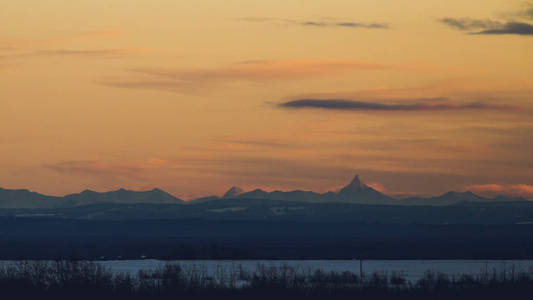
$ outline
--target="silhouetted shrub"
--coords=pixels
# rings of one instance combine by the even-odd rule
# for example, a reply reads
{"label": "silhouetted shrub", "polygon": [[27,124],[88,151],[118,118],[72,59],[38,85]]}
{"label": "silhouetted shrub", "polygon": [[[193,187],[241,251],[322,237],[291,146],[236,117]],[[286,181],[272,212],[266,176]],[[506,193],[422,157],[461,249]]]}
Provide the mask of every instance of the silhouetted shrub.
{"label": "silhouetted shrub", "polygon": [[428,272],[416,283],[408,282],[403,274],[393,273],[389,275],[382,273],[368,274],[362,278],[350,272],[325,272],[319,269],[302,269],[284,265],[278,267],[262,265],[258,265],[255,271],[245,271],[239,266],[218,269],[213,273],[208,273],[205,268],[196,266],[186,267],[171,264],[152,270],[141,270],[136,275],[126,274],[114,274],[108,269],[97,263],[85,262],[58,261],[46,262],[22,262],[0,266],[0,290],[5,299],[144,299],[202,299],[206,298],[227,299],[343,299],[485,299],[528,299],[533,292],[533,272],[518,272],[514,269],[491,274],[449,276],[442,273]]}

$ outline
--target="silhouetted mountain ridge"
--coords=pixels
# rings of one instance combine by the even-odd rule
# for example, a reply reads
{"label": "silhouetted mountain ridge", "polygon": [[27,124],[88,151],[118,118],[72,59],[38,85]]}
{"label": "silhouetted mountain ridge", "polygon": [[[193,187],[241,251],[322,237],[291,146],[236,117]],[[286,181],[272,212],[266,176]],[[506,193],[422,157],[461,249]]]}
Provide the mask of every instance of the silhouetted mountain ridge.
{"label": "silhouetted mountain ridge", "polygon": [[162,204],[174,204],[183,203],[183,200],[175,197],[158,188],[148,191],[134,191],[123,189],[102,193],[89,190],[85,190],[80,193],[67,195],[63,197],[49,196],[26,190],[9,190],[0,188],[0,209],[48,209],[64,207],[88,205],[100,203],[117,203],[130,204],[139,203]]}
{"label": "silhouetted mountain ridge", "polygon": [[[431,197],[412,197],[400,200],[386,195],[363,183],[358,175],[355,175],[351,182],[345,186],[338,192],[329,191],[325,193],[318,193],[310,191],[295,190],[291,191],[278,191],[268,192],[261,189],[256,189],[246,192],[239,188],[233,187],[229,190],[221,197],[213,196],[209,197],[209,201],[224,199],[257,199],[320,203],[347,203],[377,205],[433,205],[437,206],[465,202],[497,202],[520,201],[528,201],[523,198],[515,198],[503,196],[499,196],[495,198],[485,198],[468,191],[463,193],[451,191],[439,196]],[[206,202],[205,197],[188,202],[193,203],[200,201]]]}
{"label": "silhouetted mountain ridge", "polygon": [[[430,206],[440,206],[461,203],[482,203],[527,201],[526,199],[501,196],[493,198],[484,198],[469,191],[461,193],[452,191],[435,197],[412,197],[400,200],[386,195],[363,183],[357,174],[351,182],[337,192],[329,191],[325,193],[298,190],[290,191],[278,191],[268,192],[261,189],[256,189],[246,192],[235,186],[229,189],[222,197],[214,196],[202,197],[186,203],[190,205],[207,202],[234,199],[250,200],[254,199],[309,203],[343,203],[377,205]],[[182,204],[184,201],[158,188],[147,191],[135,191],[123,189],[106,192],[97,192],[89,190],[85,190],[80,193],[67,195],[63,197],[49,196],[25,190],[9,190],[0,188],[0,209],[49,209],[65,207],[72,207],[102,203],[117,204]]]}

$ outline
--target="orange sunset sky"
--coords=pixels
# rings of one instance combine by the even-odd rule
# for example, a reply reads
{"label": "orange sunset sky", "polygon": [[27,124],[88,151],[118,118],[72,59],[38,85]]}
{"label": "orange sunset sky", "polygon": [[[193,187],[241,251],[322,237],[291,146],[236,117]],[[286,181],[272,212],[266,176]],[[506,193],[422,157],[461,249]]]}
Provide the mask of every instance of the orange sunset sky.
{"label": "orange sunset sky", "polygon": [[391,195],[433,195],[452,190],[471,190],[484,195],[509,194],[533,198],[533,2],[506,0],[194,0],[90,0],[3,1],[0,13],[0,187],[13,189],[24,188],[56,196],[88,189],[105,191],[122,187],[135,190],[159,187],[183,199],[222,193],[232,185],[270,190],[302,189],[323,192],[345,185],[356,172],[371,185]]}

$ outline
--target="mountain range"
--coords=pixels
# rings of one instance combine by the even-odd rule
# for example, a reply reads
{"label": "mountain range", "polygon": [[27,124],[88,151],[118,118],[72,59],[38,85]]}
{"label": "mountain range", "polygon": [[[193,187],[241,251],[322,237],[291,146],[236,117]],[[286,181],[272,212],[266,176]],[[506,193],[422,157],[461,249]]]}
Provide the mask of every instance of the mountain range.
{"label": "mountain range", "polygon": [[62,197],[44,195],[26,190],[16,190],[0,189],[0,209],[49,209],[101,204],[194,204],[231,199],[253,199],[316,203],[344,203],[378,205],[386,205],[431,206],[448,205],[461,202],[481,203],[498,202],[508,202],[527,201],[526,199],[501,196],[494,198],[485,198],[470,192],[459,193],[455,192],[449,192],[437,197],[414,197],[400,200],[386,195],[361,182],[357,174],[350,183],[337,192],[317,193],[310,191],[295,190],[286,192],[282,191],[267,192],[258,188],[247,192],[237,187],[232,187],[222,196],[212,196],[195,199],[186,202],[160,189],[155,189],[147,191],[134,191],[122,189],[103,193],[87,190],[80,193],[67,195]]}
{"label": "mountain range", "polygon": [[500,196],[493,198],[488,198],[477,195],[469,191],[465,192],[448,192],[442,195],[434,197],[412,197],[403,199],[399,199],[388,196],[361,182],[360,177],[356,174],[352,181],[338,192],[317,193],[310,191],[295,190],[286,192],[280,191],[267,192],[261,189],[257,189],[246,192],[238,187],[233,187],[225,193],[222,197],[214,196],[205,197],[188,201],[188,203],[197,203],[222,199],[253,199],[276,200],[299,202],[324,203],[347,203],[377,205],[408,205],[412,206],[427,205],[433,206],[446,205],[462,202],[483,203],[528,201],[523,198],[519,198]]}

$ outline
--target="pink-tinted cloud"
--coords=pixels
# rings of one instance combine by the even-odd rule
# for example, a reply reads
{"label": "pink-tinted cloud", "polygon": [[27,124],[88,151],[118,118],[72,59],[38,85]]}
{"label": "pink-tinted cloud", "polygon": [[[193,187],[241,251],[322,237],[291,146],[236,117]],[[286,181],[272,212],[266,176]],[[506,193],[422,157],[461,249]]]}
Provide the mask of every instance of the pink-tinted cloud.
{"label": "pink-tinted cloud", "polygon": [[159,168],[168,167],[169,162],[158,158],[150,158],[145,160],[137,161],[68,161],[45,165],[44,167],[60,173],[101,177],[121,179],[126,179],[139,180],[143,179],[146,171]]}
{"label": "pink-tinted cloud", "polygon": [[205,80],[271,80],[293,78],[301,78],[326,75],[337,74],[350,71],[361,70],[383,70],[400,68],[397,66],[366,62],[343,60],[329,60],[293,59],[291,60],[263,60],[243,62],[220,68],[202,69],[177,70],[161,68],[147,68],[135,69],[134,71],[145,74],[188,81]]}
{"label": "pink-tinted cloud", "polygon": [[364,184],[367,185],[367,186],[373,188],[373,189],[383,193],[386,190],[382,183],[374,182],[369,182]]}
{"label": "pink-tinted cloud", "polygon": [[519,197],[523,197],[529,199],[533,199],[533,185],[521,184],[510,185],[492,184],[484,184],[482,185],[475,185],[467,186],[467,190],[471,191],[478,194],[491,197],[499,195],[505,195]]}
{"label": "pink-tinted cloud", "polygon": [[17,67],[19,65],[13,64],[4,64],[0,63],[0,70],[7,70],[12,69]]}
{"label": "pink-tinted cloud", "polygon": [[292,25],[312,27],[328,27],[347,28],[370,29],[390,29],[390,27],[387,23],[379,22],[375,22],[367,23],[369,22],[331,20],[331,18],[325,18],[321,20],[297,20],[277,18],[240,18],[236,20],[249,22],[260,23],[268,23],[288,25]]}
{"label": "pink-tinted cloud", "polygon": [[42,50],[26,54],[29,56],[74,56],[97,57],[121,57],[133,53],[137,52],[137,49],[86,49],[82,50],[64,49],[55,49],[53,50]]}
{"label": "pink-tinted cloud", "polygon": [[129,70],[135,73],[145,75],[139,78],[107,80],[101,83],[109,86],[125,88],[142,88],[159,89],[182,92],[194,90],[199,87],[204,88],[212,85],[234,81],[247,81],[251,82],[283,80],[293,80],[327,76],[341,75],[346,73],[360,71],[377,71],[390,70],[413,71],[426,71],[430,69],[426,66],[381,64],[369,62],[346,60],[302,59],[289,59],[287,60],[264,60],[248,61],[217,68],[180,69],[162,68],[140,68]]}
{"label": "pink-tinted cloud", "polygon": [[111,28],[107,29],[80,32],[52,37],[44,39],[20,39],[0,40],[0,49],[4,54],[0,55],[0,59],[5,60],[10,60],[38,56],[79,56],[102,57],[115,57],[122,56],[133,53],[144,52],[149,49],[138,48],[118,49],[113,48],[107,49],[88,49],[84,47],[81,49],[71,48],[70,44],[74,44],[79,40],[83,41],[86,45],[87,40],[98,38],[109,38],[121,34],[121,30]]}
{"label": "pink-tinted cloud", "polygon": [[103,29],[95,30],[78,32],[62,35],[57,36],[44,39],[12,39],[0,40],[0,48],[6,48],[11,50],[18,49],[25,49],[34,47],[38,47],[59,44],[57,43],[67,42],[80,39],[101,38],[110,38],[122,34],[121,30],[114,28],[105,28]]}

